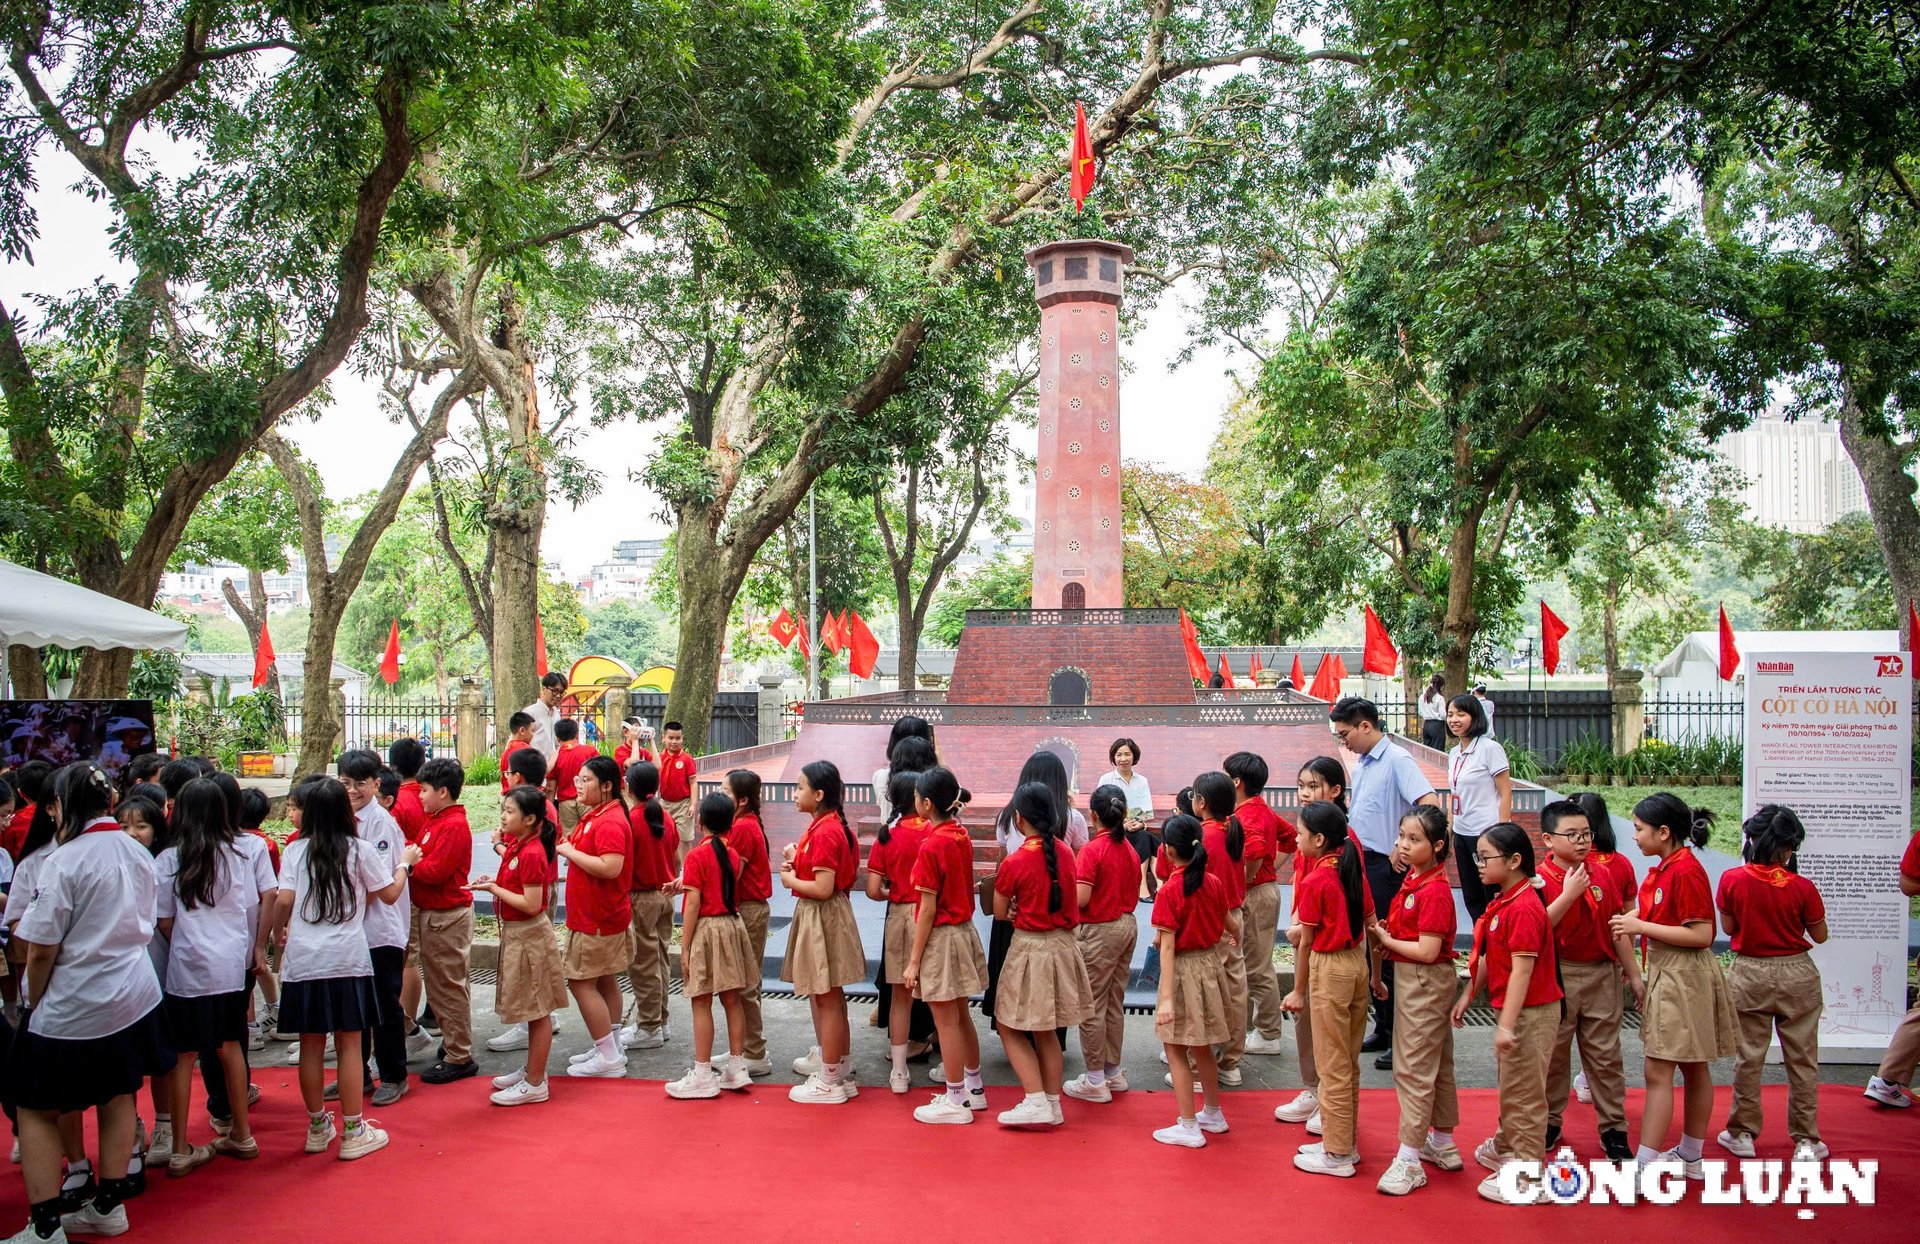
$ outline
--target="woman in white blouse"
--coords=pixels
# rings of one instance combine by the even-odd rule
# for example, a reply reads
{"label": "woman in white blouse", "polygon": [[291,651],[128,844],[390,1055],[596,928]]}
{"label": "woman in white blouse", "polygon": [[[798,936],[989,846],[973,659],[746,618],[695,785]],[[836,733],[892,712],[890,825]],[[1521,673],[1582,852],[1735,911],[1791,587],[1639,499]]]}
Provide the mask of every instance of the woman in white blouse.
{"label": "woman in white blouse", "polygon": [[1446,725],[1447,701],[1444,692],[1444,675],[1436,672],[1419,698],[1419,711],[1422,732],[1421,740],[1424,745],[1437,751],[1446,751],[1448,731]]}
{"label": "woman in white blouse", "polygon": [[[1508,760],[1501,745],[1491,736],[1481,703],[1473,694],[1457,696],[1450,702],[1447,719],[1449,731],[1459,742],[1449,755],[1449,801],[1454,839],[1454,859],[1472,861],[1480,834],[1494,825],[1512,819],[1512,784]],[[1462,900],[1476,923],[1494,894],[1482,885],[1474,867],[1460,870]]]}
{"label": "woman in white blouse", "polygon": [[1109,759],[1113,767],[1094,784],[1094,789],[1111,784],[1125,790],[1128,810],[1126,825],[1129,832],[1144,828],[1151,819],[1152,799],[1147,779],[1134,770],[1140,756],[1138,744],[1130,738],[1116,738],[1109,746]]}

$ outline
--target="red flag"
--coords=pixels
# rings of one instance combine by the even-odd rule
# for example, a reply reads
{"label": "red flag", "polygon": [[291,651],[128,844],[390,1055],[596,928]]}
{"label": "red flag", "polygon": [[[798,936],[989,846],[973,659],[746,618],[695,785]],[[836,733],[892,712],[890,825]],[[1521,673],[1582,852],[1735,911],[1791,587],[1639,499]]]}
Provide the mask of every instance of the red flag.
{"label": "red flag", "polygon": [[1543,667],[1548,676],[1556,673],[1560,658],[1560,642],[1569,631],[1569,626],[1550,609],[1543,599],[1540,603],[1541,616],[1542,654]]}
{"label": "red flag", "polygon": [[811,658],[811,646],[807,629],[801,626],[798,630],[797,637],[800,651],[803,658]]}
{"label": "red flag", "polygon": [[1070,193],[1076,212],[1080,211],[1094,184],[1097,170],[1088,132],[1084,107],[1076,100],[1076,118],[1071,150]]}
{"label": "red flag", "polygon": [[1914,656],[1914,677],[1920,680],[1920,609],[1911,597],[1909,603],[1907,643],[1907,649],[1910,655]]}
{"label": "red flag", "polygon": [[1190,675],[1196,681],[1203,684],[1209,681],[1210,674],[1206,660],[1198,642],[1197,630],[1183,608],[1180,611],[1180,629],[1186,654]]}
{"label": "red flag", "polygon": [[255,662],[252,685],[253,689],[258,690],[266,681],[274,667],[276,657],[270,635],[267,617],[263,610],[261,617],[261,624],[255,652]]}
{"label": "red flag", "polygon": [[789,648],[800,630],[788,610],[783,607],[779,614],[773,619],[769,626],[770,635],[784,648]]}
{"label": "red flag", "polygon": [[1291,686],[1297,691],[1305,689],[1306,682],[1299,654],[1296,652],[1293,657],[1289,679]]}
{"label": "red flag", "polygon": [[540,617],[536,615],[534,634],[537,677],[543,678],[548,674],[549,668],[547,650],[543,627]]}
{"label": "red flag", "polygon": [[390,624],[390,632],[379,669],[380,676],[390,687],[397,683],[400,673],[399,667],[401,650],[397,623],[397,619]]}
{"label": "red flag", "polygon": [[849,614],[847,623],[850,658],[849,664],[851,672],[861,678],[871,678],[880,648],[877,640],[856,610]]}
{"label": "red flag", "polygon": [[1339,688],[1339,684],[1349,676],[1349,672],[1344,663],[1344,658],[1338,653],[1334,653],[1329,658],[1333,667],[1333,689],[1337,695]]}
{"label": "red flag", "polygon": [[1325,654],[1317,669],[1312,683],[1307,689],[1306,694],[1321,700],[1331,702],[1337,695],[1338,683],[1333,674],[1335,657]]}
{"label": "red flag", "polygon": [[1226,656],[1224,652],[1219,656],[1218,668],[1217,672],[1222,681],[1222,686],[1226,688],[1232,688],[1236,685]]}
{"label": "red flag", "polygon": [[1369,605],[1363,606],[1365,635],[1363,651],[1363,672],[1391,677],[1398,663],[1398,653],[1390,639],[1386,629]]}
{"label": "red flag", "polygon": [[1722,605],[1719,609],[1718,627],[1719,631],[1719,676],[1722,681],[1732,681],[1740,661],[1740,655],[1736,646],[1734,632]]}
{"label": "red flag", "polygon": [[1257,681],[1257,676],[1263,668],[1257,648],[1251,656],[1249,668],[1249,682]]}
{"label": "red flag", "polygon": [[830,611],[822,623],[820,638],[824,652],[830,655],[838,655],[843,646],[841,639],[837,616]]}

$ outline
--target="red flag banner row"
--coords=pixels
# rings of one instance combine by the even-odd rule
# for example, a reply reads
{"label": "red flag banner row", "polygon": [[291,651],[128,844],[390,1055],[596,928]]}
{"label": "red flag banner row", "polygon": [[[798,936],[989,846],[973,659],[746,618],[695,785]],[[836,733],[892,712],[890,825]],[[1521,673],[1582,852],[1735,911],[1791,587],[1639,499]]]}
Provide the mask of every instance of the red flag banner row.
{"label": "red flag banner row", "polygon": [[[872,678],[881,646],[869,627],[857,611],[849,609],[837,614],[830,612],[820,625],[819,639],[825,652],[830,655],[848,652],[850,670],[859,678]],[[802,656],[811,656],[811,650],[806,628],[799,624],[789,610],[783,608],[768,626],[769,633],[784,649],[789,647],[798,639]]]}

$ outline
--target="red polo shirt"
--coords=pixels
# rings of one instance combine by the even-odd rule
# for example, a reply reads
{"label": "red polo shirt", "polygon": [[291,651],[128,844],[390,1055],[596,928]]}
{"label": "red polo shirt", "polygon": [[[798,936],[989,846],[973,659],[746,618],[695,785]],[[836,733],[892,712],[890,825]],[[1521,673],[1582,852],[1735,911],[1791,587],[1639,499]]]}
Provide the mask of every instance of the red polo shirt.
{"label": "red polo shirt", "polygon": [[1089,901],[1079,916],[1084,923],[1105,923],[1130,915],[1137,903],[1141,878],[1141,861],[1130,843],[1124,838],[1116,842],[1109,834],[1102,832],[1091,839],[1080,852],[1076,862],[1077,881],[1091,886]]}
{"label": "red polo shirt", "polygon": [[[1418,942],[1423,935],[1438,935],[1441,940],[1442,953],[1438,962],[1449,962],[1457,956],[1454,947],[1457,924],[1452,889],[1446,878],[1444,863],[1424,873],[1408,872],[1396,897],[1387,914],[1386,927],[1388,935],[1398,940]],[[1390,951],[1389,959],[1399,962],[1412,962],[1407,957]]]}
{"label": "red polo shirt", "polygon": [[1911,837],[1903,855],[1900,870],[1901,874],[1920,881],[1920,833]]}
{"label": "red polo shirt", "polygon": [[567,840],[578,851],[590,856],[620,855],[624,860],[621,868],[612,878],[594,878],[583,867],[569,866],[565,880],[566,927],[586,934],[604,936],[620,932],[631,925],[631,909],[627,897],[632,864],[630,832],[621,803],[610,800],[586,812]]}
{"label": "red polo shirt", "polygon": [[408,780],[401,783],[390,812],[402,830],[405,842],[416,843],[427,818],[421,799],[421,786],[417,780]]}
{"label": "red polo shirt", "polygon": [[1783,957],[1809,951],[1808,928],[1827,919],[1822,898],[1814,883],[1781,867],[1747,864],[1723,873],[1717,893],[1717,908],[1728,915],[1732,951],[1752,957]]}
{"label": "red polo shirt", "polygon": [[[500,861],[494,881],[499,888],[524,896],[530,886],[552,887],[557,871],[557,862],[549,859],[538,835],[534,834],[514,844],[510,842]],[[495,912],[503,922],[526,922],[545,914],[544,910],[532,913],[521,912],[504,903],[495,903]]]}
{"label": "red polo shirt", "polygon": [[1475,928],[1474,957],[1485,961],[1490,1002],[1496,1011],[1504,1006],[1515,955],[1533,955],[1535,960],[1523,1005],[1534,1006],[1558,1002],[1563,996],[1557,978],[1554,940],[1544,905],[1531,885],[1523,884],[1492,899]]}
{"label": "red polo shirt", "polygon": [[[1588,963],[1615,961],[1617,956],[1608,921],[1624,907],[1613,870],[1604,865],[1597,865],[1590,854],[1587,860],[1587,883],[1584,896],[1576,900],[1553,927],[1556,955],[1562,961]],[[1568,870],[1549,858],[1539,868],[1545,903],[1552,904],[1563,894]]]}
{"label": "red polo shirt", "polygon": [[575,743],[562,746],[557,753],[549,775],[554,782],[557,796],[561,801],[578,799],[576,777],[586,762],[600,753],[596,749],[582,744]]}
{"label": "red polo shirt", "polygon": [[630,764],[643,761],[652,762],[655,756],[644,746],[637,747],[623,742],[615,748],[613,756],[623,775]]}
{"label": "red polo shirt", "polygon": [[517,751],[528,746],[526,742],[510,738],[500,757],[499,766],[501,778],[501,790],[503,795],[510,789],[508,776],[510,757]]}
{"label": "red polo shirt", "polygon": [[[1231,910],[1243,906],[1248,883],[1245,873],[1245,861],[1250,851],[1250,839],[1243,844],[1242,860],[1235,861],[1227,851],[1227,828],[1223,822],[1209,820],[1202,823],[1202,844],[1207,851],[1206,872],[1221,879]],[[1174,867],[1170,855],[1163,844],[1156,858],[1155,875],[1163,880],[1169,879]]]}
{"label": "red polo shirt", "polygon": [[678,802],[690,798],[697,767],[694,758],[683,749],[671,752],[663,752],[658,761],[660,776],[659,798],[668,802]]}
{"label": "red polo shirt", "polygon": [[1235,808],[1234,814],[1240,821],[1246,836],[1245,858],[1260,860],[1260,867],[1248,884],[1254,886],[1277,881],[1276,865],[1278,856],[1294,854],[1297,850],[1297,832],[1294,826],[1270,807],[1263,798],[1256,796],[1245,801]]}
{"label": "red polo shirt", "polygon": [[1013,899],[1013,921],[1015,929],[1038,932],[1070,928],[1077,922],[1076,897],[1072,892],[1078,881],[1071,849],[1063,842],[1054,839],[1056,873],[1061,889],[1062,902],[1058,911],[1050,911],[1052,884],[1040,837],[1031,837],[1003,859],[996,874],[995,891]]}
{"label": "red polo shirt", "polygon": [[837,814],[826,813],[815,817],[803,835],[793,860],[793,870],[797,879],[807,882],[820,869],[833,869],[835,888],[840,891],[851,890],[858,871],[857,843],[849,841],[851,834],[843,818]]}
{"label": "red polo shirt", "polygon": [[[1345,893],[1338,874],[1339,856],[1329,854],[1312,863],[1304,877],[1296,880],[1296,920],[1303,925],[1315,926],[1311,950],[1319,954],[1343,950],[1359,945],[1359,938],[1350,931]],[[1362,880],[1362,937],[1365,929],[1364,914],[1373,907],[1364,874]]]}
{"label": "red polo shirt", "polygon": [[1174,933],[1176,953],[1210,949],[1218,944],[1224,935],[1228,910],[1225,889],[1216,876],[1208,872],[1191,898],[1186,895],[1184,882],[1185,866],[1175,868],[1156,894],[1152,911],[1152,927]]}
{"label": "red polo shirt", "polygon": [[413,906],[425,910],[451,910],[472,905],[472,896],[465,886],[471,875],[472,857],[472,835],[463,805],[454,804],[428,817],[416,844],[423,856],[410,872],[409,895]]}
{"label": "red polo shirt", "polygon": [[37,807],[32,802],[21,802],[16,807],[4,830],[0,832],[0,849],[4,849],[18,863]]}
{"label": "red polo shirt", "polygon": [[1676,850],[1649,870],[1638,894],[1638,914],[1646,922],[1678,926],[1703,921],[1712,926],[1715,922],[1713,896],[1705,870],[1690,849],[1682,847]]}
{"label": "red polo shirt", "polygon": [[738,814],[727,838],[742,862],[737,894],[741,902],[768,901],[773,893],[768,844],[764,830],[759,820],[751,814]]}
{"label": "red polo shirt", "polygon": [[678,845],[677,831],[672,817],[661,808],[663,829],[659,837],[655,837],[646,819],[644,803],[633,807],[627,814],[630,839],[629,857],[630,889],[634,891],[655,891],[667,887],[676,876],[675,857]]}
{"label": "red polo shirt", "polygon": [[921,845],[929,832],[925,819],[916,816],[904,817],[890,828],[886,844],[876,840],[869,850],[867,870],[889,881],[888,900],[890,904],[917,903],[918,893],[911,881]]}
{"label": "red polo shirt", "polygon": [[[716,849],[725,852],[734,874],[736,910],[740,899],[739,884],[741,861],[730,845],[710,837],[695,845],[687,854],[682,881],[688,890],[698,890],[700,898],[698,913],[701,918],[722,916],[730,914],[726,906],[722,874]],[[683,895],[682,910],[684,920],[686,897]]]}
{"label": "red polo shirt", "polygon": [[1590,871],[1603,865],[1614,877],[1623,908],[1636,902],[1638,891],[1638,881],[1631,862],[1618,852],[1605,852],[1593,851],[1588,855],[1587,864]]}
{"label": "red polo shirt", "polygon": [[948,821],[931,828],[921,845],[912,874],[913,889],[924,895],[931,895],[935,906],[935,926],[970,923],[974,910],[973,865],[974,849],[969,835],[958,822]]}

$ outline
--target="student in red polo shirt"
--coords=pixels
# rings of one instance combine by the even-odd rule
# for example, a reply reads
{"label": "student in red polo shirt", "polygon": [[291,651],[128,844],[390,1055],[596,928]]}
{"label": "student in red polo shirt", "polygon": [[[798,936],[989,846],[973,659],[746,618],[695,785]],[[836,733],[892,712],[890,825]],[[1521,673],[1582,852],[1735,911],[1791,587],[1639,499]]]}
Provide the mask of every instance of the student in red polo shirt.
{"label": "student in red polo shirt", "polygon": [[[1232,811],[1234,800],[1232,781],[1224,773],[1213,771],[1197,776],[1187,791],[1193,816],[1201,822],[1208,870],[1221,879],[1232,913],[1242,914],[1250,874],[1258,869],[1250,866],[1245,828]],[[1243,1082],[1238,1064],[1245,1038],[1247,1003],[1246,961],[1240,948],[1222,946],[1222,954],[1229,980],[1228,1008],[1232,1031],[1218,1054],[1218,1073],[1221,1085],[1233,1087]],[[1155,871],[1163,880],[1170,876],[1172,865],[1168,853],[1162,852]],[[1167,1086],[1174,1084],[1171,1070],[1163,1077]]]}
{"label": "student in red polo shirt", "polygon": [[[1863,1095],[1882,1105],[1897,1108],[1909,1108],[1913,1101],[1909,1086],[1920,1059],[1920,1001],[1908,1011],[1893,1035],[1877,1072],[1870,1080]],[[1898,882],[1900,894],[1910,898],[1920,896],[1920,834],[1910,838],[1899,868]]]}
{"label": "student in red polo shirt", "polygon": [[426,758],[424,748],[416,739],[402,736],[389,746],[388,764],[401,779],[400,786],[390,813],[399,825],[407,842],[415,843],[427,817],[421,799],[421,788],[418,777]]}
{"label": "student in red polo shirt", "polygon": [[14,788],[15,802],[12,814],[0,832],[0,847],[18,864],[23,857],[23,847],[37,808],[50,787],[54,769],[47,761],[35,759],[24,763],[9,775]]}
{"label": "student in red polo shirt", "polygon": [[1491,1172],[1477,1189],[1483,1198],[1504,1203],[1498,1170],[1508,1161],[1543,1162],[1547,1113],[1546,1076],[1559,1021],[1562,992],[1557,981],[1555,943],[1550,919],[1534,882],[1535,864],[1532,840],[1524,829],[1511,822],[1500,822],[1483,832],[1475,845],[1475,863],[1490,899],[1476,925],[1467,986],[1453,1009],[1453,1024],[1463,1027],[1466,1008],[1479,988],[1484,986],[1497,1016],[1495,1048],[1498,1057],[1499,1129],[1476,1149],[1476,1159]]}
{"label": "student in red polo shirt", "polygon": [[1320,1077],[1318,1100],[1323,1140],[1303,1145],[1293,1160],[1297,1170],[1352,1179],[1357,1163],[1358,1056],[1369,1005],[1368,996],[1386,998],[1377,960],[1370,961],[1363,929],[1376,919],[1358,841],[1351,835],[1345,812],[1332,803],[1318,800],[1302,809],[1299,843],[1304,872],[1296,878],[1295,928],[1287,935],[1297,949],[1295,987],[1282,1003],[1283,1010],[1296,1013],[1311,1005],[1315,1063]]}
{"label": "student in red polo shirt", "polygon": [[[933,1011],[947,1090],[913,1112],[916,1120],[928,1124],[971,1124],[974,1112],[986,1110],[978,1035],[966,1005],[970,996],[986,987],[986,959],[972,920],[975,909],[972,839],[956,818],[971,797],[948,769],[938,765],[921,773],[916,784],[915,811],[929,826],[917,856],[911,880],[918,897],[913,939],[904,982]],[[962,1080],[950,1076],[955,1068],[963,1070]]]}
{"label": "student in red polo shirt", "polygon": [[915,813],[915,796],[919,771],[892,773],[886,791],[891,813],[882,825],[868,855],[866,897],[887,904],[882,957],[883,985],[894,993],[888,1021],[891,1090],[901,1095],[911,1090],[911,1077],[907,1067],[908,1031],[913,996],[904,982],[913,938],[913,913],[918,895],[911,878],[920,847],[928,832],[927,822]]}
{"label": "student in red polo shirt", "polygon": [[[738,912],[738,879],[742,864],[728,841],[735,825],[733,797],[718,791],[703,796],[696,811],[705,839],[687,854],[682,879],[682,979],[692,1007],[694,1065],[682,1079],[665,1085],[666,1094],[677,1099],[712,1098],[722,1090],[743,1091],[752,1085],[743,1057],[741,992],[751,978],[759,976],[759,964],[750,964],[750,942]],[[711,1059],[714,1034],[712,1002],[718,994],[727,1020],[730,1057],[723,1073],[717,1075]]]}
{"label": "student in red polo shirt", "polygon": [[557,750],[552,762],[548,779],[549,793],[556,799],[563,829],[570,831],[576,826],[581,813],[577,794],[576,777],[582,766],[592,757],[600,754],[596,748],[579,743],[579,722],[569,718],[563,718],[553,725]]}
{"label": "student in red polo shirt", "polygon": [[1644,1000],[1645,986],[1628,938],[1612,934],[1608,922],[1623,906],[1615,870],[1596,860],[1589,846],[1594,839],[1587,813],[1574,801],[1553,801],[1541,809],[1542,830],[1550,855],[1538,868],[1553,934],[1565,1001],[1548,1070],[1548,1123],[1544,1147],[1551,1153],[1559,1143],[1569,1092],[1573,1041],[1578,1036],[1582,1064],[1591,1080],[1587,1099],[1593,1102],[1602,1146],[1609,1159],[1622,1161],[1633,1157],[1625,1129],[1625,1077],[1618,1035],[1623,1021],[1622,980],[1631,988],[1638,1007]]}
{"label": "student in red polo shirt", "polygon": [[657,796],[658,772],[652,762],[636,761],[625,770],[630,846],[628,891],[632,944],[627,972],[633,997],[633,1022],[620,1029],[617,1042],[623,1050],[661,1048],[670,1040],[667,1006],[670,972],[668,958],[673,925],[671,890],[677,878],[675,861],[680,840],[675,823]]}
{"label": "student in red polo shirt", "polygon": [[548,894],[556,879],[558,827],[551,821],[545,796],[535,788],[520,787],[508,793],[501,805],[501,859],[494,878],[476,877],[471,888],[492,895],[501,924],[496,1011],[502,1022],[527,1028],[527,1057],[523,1067],[493,1079],[492,1104],[509,1107],[548,1101],[546,1067],[553,1036],[552,1012],[567,1005],[567,993],[561,959],[548,914]]}
{"label": "student in red polo shirt", "polygon": [[858,842],[843,813],[843,779],[833,762],[817,760],[804,765],[796,786],[796,808],[813,819],[799,842],[784,848],[781,881],[797,898],[781,976],[809,1001],[819,1052],[817,1065],[810,1063],[811,1056],[796,1061],[796,1070],[809,1078],[789,1091],[790,1099],[803,1104],[843,1104],[858,1092],[853,1082],[844,986],[866,978],[866,961],[848,897],[858,871]]}
{"label": "student in red polo shirt", "polygon": [[516,711],[508,719],[509,738],[500,757],[501,786],[503,795],[509,788],[508,773],[510,758],[518,751],[531,745],[535,724],[532,716],[522,711]]}
{"label": "student in red polo shirt", "polygon": [[466,884],[472,869],[472,836],[464,807],[459,802],[465,775],[457,760],[440,758],[426,763],[421,770],[422,803],[428,815],[417,844],[423,856],[410,875],[409,896],[412,907],[411,940],[416,952],[426,998],[441,1026],[442,1056],[420,1078],[427,1084],[448,1083],[478,1074],[471,1050],[471,996],[469,958],[473,934],[472,898]]}
{"label": "student in red polo shirt", "polygon": [[[1240,1022],[1226,1007],[1229,990],[1227,955],[1238,955],[1239,915],[1231,910],[1224,883],[1208,869],[1209,855],[1202,826],[1193,816],[1175,815],[1162,826],[1162,843],[1175,865],[1156,893],[1152,918],[1162,966],[1155,1016],[1155,1034],[1165,1046],[1177,1107],[1176,1123],[1152,1133],[1159,1143],[1192,1148],[1205,1147],[1207,1133],[1226,1133],[1229,1129],[1221,1105],[1218,1071],[1213,1049]],[[1205,1108],[1195,1111],[1196,1079]]]}
{"label": "student in red polo shirt", "polygon": [[1249,1013],[1243,1054],[1278,1055],[1283,1051],[1279,987],[1272,959],[1279,926],[1280,900],[1278,873],[1297,850],[1296,828],[1267,804],[1262,793],[1270,777],[1266,761],[1255,753],[1243,751],[1228,756],[1221,765],[1233,783],[1235,798],[1234,814],[1246,834],[1247,892],[1244,903],[1243,959],[1246,966]]}
{"label": "student in red polo shirt", "polygon": [[[1737,1048],[1737,1022],[1725,977],[1712,949],[1716,912],[1707,873],[1689,847],[1706,845],[1714,816],[1710,810],[1690,808],[1678,797],[1663,791],[1638,802],[1632,812],[1636,842],[1641,852],[1657,860],[1640,885],[1637,915],[1616,915],[1611,923],[1613,933],[1640,937],[1647,975],[1647,996],[1641,1012],[1646,1086],[1637,1159],[1643,1165],[1656,1161],[1681,1162],[1689,1179],[1704,1179],[1701,1155],[1714,1107],[1710,1060],[1733,1055]],[[1677,1068],[1686,1088],[1680,1142],[1673,1150],[1662,1150],[1673,1115],[1673,1080]]]}
{"label": "student in red polo shirt", "polygon": [[695,833],[692,800],[693,787],[697,772],[697,761],[682,748],[683,730],[680,721],[663,722],[661,738],[662,750],[657,762],[659,773],[659,796],[678,829],[681,858],[692,844]]}
{"label": "student in red polo shirt", "polygon": [[1085,1073],[1062,1086],[1066,1095],[1099,1104],[1112,1101],[1112,1092],[1128,1088],[1121,1063],[1124,1028],[1124,993],[1137,936],[1135,913],[1141,881],[1142,863],[1129,838],[1127,790],[1109,783],[1096,789],[1088,801],[1094,832],[1076,860],[1079,917],[1074,936],[1088,974],[1093,1009],[1080,1029]]}
{"label": "student in red polo shirt", "polygon": [[608,757],[594,757],[581,768],[575,783],[584,812],[575,829],[556,850],[568,863],[565,881],[565,923],[569,933],[562,968],[593,1045],[570,1061],[569,1076],[617,1078],[624,1076],[628,1059],[619,1046],[613,1024],[623,1008],[617,977],[632,959],[631,907],[628,902],[631,832],[619,793],[620,776],[616,764]]}
{"label": "student in red polo shirt", "polygon": [[1389,906],[1385,924],[1369,926],[1374,946],[1395,963],[1393,1073],[1400,1110],[1399,1150],[1376,1187],[1387,1195],[1406,1195],[1427,1183],[1423,1161],[1452,1172],[1464,1166],[1451,1134],[1459,1122],[1450,1014],[1458,991],[1454,972],[1456,919],[1453,892],[1445,871],[1452,840],[1446,814],[1435,805],[1414,805],[1400,821],[1396,846],[1397,862],[1407,869],[1398,895]]}
{"label": "student in red polo shirt", "polygon": [[646,745],[651,736],[651,730],[639,716],[629,716],[622,724],[622,742],[614,749],[614,759],[623,774],[632,763],[643,761],[652,763],[656,757]]}
{"label": "student in red polo shirt", "polygon": [[1731,1110],[1718,1145],[1741,1158],[1753,1158],[1762,1120],[1759,1086],[1766,1057],[1777,1029],[1788,1084],[1788,1128],[1796,1160],[1824,1160],[1829,1154],[1819,1135],[1817,1115],[1819,1081],[1818,1026],[1824,1004],[1821,976],[1809,953],[1810,945],[1826,942],[1828,933],[1824,902],[1815,884],[1795,872],[1795,857],[1806,833],[1796,814],[1786,807],[1770,804],[1760,808],[1743,824],[1745,866],[1727,871],[1720,879],[1716,902],[1735,954],[1727,976],[1739,1026],[1739,1060],[1736,1066]]}
{"label": "student in red polo shirt", "polygon": [[750,961],[756,970],[750,983],[741,991],[744,1058],[750,1077],[770,1076],[773,1069],[766,1050],[761,1008],[762,966],[769,932],[772,883],[768,843],[760,818],[761,777],[753,770],[735,769],[727,774],[728,789],[734,799],[735,821],[728,841],[742,861],[738,887],[740,915],[750,941]]}

